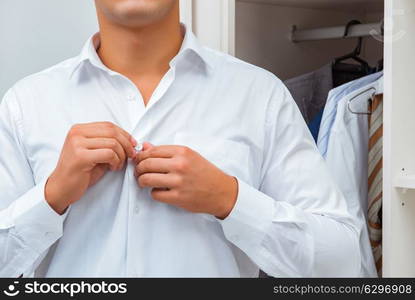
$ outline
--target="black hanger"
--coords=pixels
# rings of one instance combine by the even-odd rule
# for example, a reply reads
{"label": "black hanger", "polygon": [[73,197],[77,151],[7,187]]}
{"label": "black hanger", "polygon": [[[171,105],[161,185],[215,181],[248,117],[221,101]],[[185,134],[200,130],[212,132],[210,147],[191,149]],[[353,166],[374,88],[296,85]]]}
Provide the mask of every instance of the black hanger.
{"label": "black hanger", "polygon": [[376,72],[383,71],[384,67],[384,60],[382,59],[378,61],[378,64],[376,68]]}
{"label": "black hanger", "polygon": [[[335,59],[334,63],[334,67],[335,66],[346,60],[351,59],[352,59],[358,62],[366,74],[370,74],[371,72],[371,68],[369,64],[366,61],[359,57],[361,53],[363,40],[362,36],[358,38],[358,43],[354,51],[341,57]],[[344,37],[347,37],[351,26],[359,24],[363,24],[360,21],[356,20],[351,20],[346,26],[345,30]]]}

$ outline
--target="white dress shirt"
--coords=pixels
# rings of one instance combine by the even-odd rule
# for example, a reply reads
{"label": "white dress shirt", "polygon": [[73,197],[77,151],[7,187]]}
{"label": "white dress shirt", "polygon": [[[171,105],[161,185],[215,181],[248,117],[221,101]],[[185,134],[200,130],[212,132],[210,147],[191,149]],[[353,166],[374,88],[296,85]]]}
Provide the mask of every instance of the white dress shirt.
{"label": "white dress shirt", "polygon": [[369,239],[367,223],[368,197],[368,143],[369,137],[368,120],[368,116],[364,114],[357,114],[350,112],[367,112],[368,106],[368,101],[374,92],[383,93],[383,76],[381,78],[356,90],[348,95],[344,96],[338,103],[337,113],[329,136],[326,156],[326,160],[332,175],[334,179],[338,184],[346,199],[349,212],[357,222],[359,233],[359,239],[361,255],[361,268],[360,275],[363,277],[377,277],[377,273]]}
{"label": "white dress shirt", "polygon": [[317,146],[320,152],[324,158],[326,157],[330,134],[337,114],[337,108],[339,101],[351,95],[351,94],[355,95],[353,92],[360,89],[365,86],[376,81],[383,76],[383,71],[382,71],[361,78],[347,83],[331,90],[328,95],[320,125],[318,137],[317,142]]}
{"label": "white dress shirt", "polygon": [[[274,276],[357,276],[360,269],[360,257],[357,230],[354,219],[348,214],[345,200],[336,186],[292,98],[280,80],[268,72],[227,55],[202,47],[192,33],[187,32],[180,53],[170,63],[170,70],[165,74],[146,107],[136,86],[127,78],[103,65],[96,52],[99,36],[90,39],[80,55],[20,81],[5,95],[0,111],[0,276],[78,277],[119,277],[257,277],[260,269]],[[223,222],[210,215],[192,213],[152,200],[149,189],[139,189],[133,175],[134,165],[130,161],[123,171],[109,172],[62,216],[55,213],[44,200],[44,184],[56,165],[66,134],[73,124],[108,120],[130,132],[139,141],[148,141],[156,145],[176,144],[189,146],[229,174],[238,177],[239,189],[236,206]]]}

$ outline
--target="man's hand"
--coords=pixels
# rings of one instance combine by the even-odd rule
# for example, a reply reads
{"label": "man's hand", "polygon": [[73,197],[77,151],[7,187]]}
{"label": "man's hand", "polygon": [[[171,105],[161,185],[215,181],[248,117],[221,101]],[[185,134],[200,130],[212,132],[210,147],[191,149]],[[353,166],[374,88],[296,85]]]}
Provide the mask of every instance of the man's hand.
{"label": "man's hand", "polygon": [[183,146],[153,146],[145,142],[143,151],[137,153],[135,175],[140,187],[145,187],[152,188],[152,196],[154,200],[170,204],[194,213],[205,213],[213,215],[221,219],[225,218],[229,215],[235,204],[238,191],[238,187],[237,180],[233,177],[226,174],[195,151]]}
{"label": "man's hand", "polygon": [[120,170],[124,167],[127,158],[135,158],[136,152],[134,147],[137,143],[130,134],[113,124],[108,122],[73,125],[67,136],[56,168],[48,179],[45,189],[45,197],[50,206],[58,213],[62,214],[69,205],[77,201],[81,198],[88,188],[96,183],[103,177],[107,170],[115,171]]}

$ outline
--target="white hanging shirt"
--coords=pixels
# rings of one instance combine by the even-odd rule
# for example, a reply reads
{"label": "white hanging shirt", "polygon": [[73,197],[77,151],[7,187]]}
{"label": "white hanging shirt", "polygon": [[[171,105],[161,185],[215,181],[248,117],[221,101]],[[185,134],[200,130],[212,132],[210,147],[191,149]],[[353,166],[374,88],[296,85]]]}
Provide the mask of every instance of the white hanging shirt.
{"label": "white hanging shirt", "polygon": [[[86,277],[140,276],[159,277],[256,277],[260,268],[272,276],[357,276],[360,264],[357,230],[354,220],[347,212],[346,202],[337,188],[292,98],[280,80],[268,72],[227,55],[202,47],[192,33],[187,32],[180,53],[170,63],[170,69],[161,81],[146,107],[138,90],[130,80],[104,66],[96,52],[99,34],[89,41],[80,55],[20,81],[5,95],[0,111],[0,276],[9,276]],[[138,141],[148,141],[156,145],[176,144],[189,146],[239,181],[239,192],[236,205],[230,215],[223,221],[203,214],[195,214],[152,200],[149,190],[138,188],[133,173],[134,166],[130,161],[123,171],[108,173],[62,216],[56,214],[44,199],[44,183],[55,167],[67,133],[73,124],[108,120],[131,132]]]}
{"label": "white hanging shirt", "polygon": [[358,224],[360,249],[362,259],[360,272],[362,277],[377,277],[377,274],[369,239],[367,223],[368,195],[368,143],[369,137],[368,120],[368,116],[364,114],[351,113],[353,112],[363,113],[368,111],[368,101],[374,93],[383,93],[383,76],[381,78],[371,83],[366,85],[343,97],[338,103],[337,112],[330,134],[326,156],[326,160],[332,175],[334,179],[338,184],[346,199],[349,212],[354,217]]}
{"label": "white hanging shirt", "polygon": [[382,71],[361,78],[347,83],[331,90],[328,95],[320,125],[317,143],[318,148],[323,157],[326,157],[328,144],[331,131],[334,122],[336,118],[338,102],[354,92],[355,91],[372,83],[376,81],[383,76],[383,71]]}

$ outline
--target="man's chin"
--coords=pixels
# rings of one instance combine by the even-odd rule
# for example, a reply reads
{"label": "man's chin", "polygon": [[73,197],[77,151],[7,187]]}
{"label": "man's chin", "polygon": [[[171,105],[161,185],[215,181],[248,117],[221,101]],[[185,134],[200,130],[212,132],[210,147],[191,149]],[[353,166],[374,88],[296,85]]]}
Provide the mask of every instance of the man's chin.
{"label": "man's chin", "polygon": [[158,1],[143,0],[139,1],[122,1],[116,4],[112,7],[107,7],[105,14],[115,22],[124,26],[131,27],[139,27],[146,26],[157,23],[164,19],[174,7],[174,1]]}

